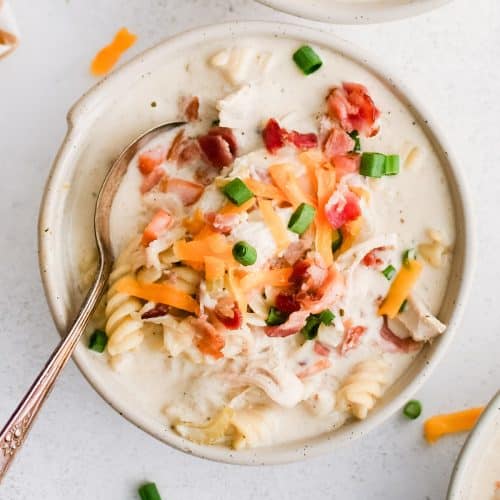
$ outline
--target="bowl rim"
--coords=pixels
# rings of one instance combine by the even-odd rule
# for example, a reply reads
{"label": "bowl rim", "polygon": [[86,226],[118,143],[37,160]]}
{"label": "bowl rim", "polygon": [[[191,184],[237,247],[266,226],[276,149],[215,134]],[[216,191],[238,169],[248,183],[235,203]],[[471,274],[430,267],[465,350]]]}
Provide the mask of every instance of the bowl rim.
{"label": "bowl rim", "polygon": [[199,42],[204,37],[212,39],[234,36],[281,36],[307,40],[327,47],[367,68],[378,78],[387,85],[396,96],[404,102],[441,155],[446,158],[456,191],[454,202],[455,212],[458,207],[463,218],[461,227],[464,243],[462,268],[463,274],[457,286],[457,291],[446,335],[441,338],[430,348],[425,348],[421,355],[425,357],[425,365],[407,385],[383,407],[368,419],[356,423],[350,431],[342,434],[325,434],[309,439],[313,444],[292,446],[287,450],[270,450],[265,454],[259,454],[259,448],[252,449],[253,455],[220,447],[199,445],[165,433],[153,419],[142,414],[122,401],[87,368],[83,345],[79,344],[73,356],[75,362],[82,373],[99,395],[115,410],[136,426],[170,446],[199,457],[226,463],[249,465],[268,465],[292,462],[324,454],[341,444],[362,436],[385,421],[404,405],[425,381],[448,349],[453,339],[464,310],[473,272],[474,239],[472,210],[467,185],[458,161],[447,147],[441,131],[429,113],[404,85],[373,56],[353,44],[325,31],[295,24],[260,21],[235,21],[194,28],[171,36],[143,52],[99,82],[82,96],[70,109],[67,116],[68,131],[56,156],[48,177],[41,203],[38,226],[39,266],[44,290],[53,320],[62,337],[70,321],[57,293],[58,288],[57,273],[49,270],[58,268],[50,251],[57,236],[44,230],[57,220],[57,186],[64,183],[64,164],[70,160],[81,136],[81,122],[88,113],[87,119],[92,119],[92,109],[99,104],[100,95],[122,79],[132,78],[137,75],[136,67],[149,56],[165,47],[179,43]]}
{"label": "bowl rim", "polygon": [[467,478],[471,471],[470,469],[474,460],[481,451],[480,447],[489,431],[495,420],[500,418],[500,389],[490,401],[481,415],[478,421],[464,443],[453,469],[447,494],[447,500],[461,500],[464,486],[467,484]]}
{"label": "bowl rim", "polygon": [[311,0],[304,2],[295,1],[291,4],[290,0],[256,0],[259,2],[273,9],[303,18],[326,23],[337,24],[373,24],[394,21],[419,15],[445,5],[453,0],[420,0],[398,5],[390,5],[382,6],[364,2],[355,4],[339,2],[328,11],[325,7],[316,2],[311,5]]}

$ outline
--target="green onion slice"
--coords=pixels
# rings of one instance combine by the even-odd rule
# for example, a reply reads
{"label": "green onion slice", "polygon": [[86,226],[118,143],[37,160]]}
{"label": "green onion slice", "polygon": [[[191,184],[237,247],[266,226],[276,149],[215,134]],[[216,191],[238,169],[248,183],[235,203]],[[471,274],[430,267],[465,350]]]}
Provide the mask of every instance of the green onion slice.
{"label": "green onion slice", "polygon": [[339,250],[342,245],[343,241],[343,235],[340,229],[336,229],[333,233],[332,244],[332,253],[334,253],[338,250]]}
{"label": "green onion slice", "polygon": [[253,197],[253,193],[251,191],[241,179],[235,178],[224,186],[222,191],[229,200],[236,205],[239,206],[241,205]]}
{"label": "green onion slice", "polygon": [[387,155],[385,158],[384,171],[384,175],[396,175],[399,173],[400,169],[400,159],[399,155]]}
{"label": "green onion slice", "polygon": [[327,309],[319,313],[319,318],[322,323],[327,326],[331,325],[335,317],[334,313],[331,310]]}
{"label": "green onion slice", "polygon": [[402,260],[404,265],[407,266],[409,265],[410,261],[415,260],[416,260],[417,256],[416,250],[413,248],[411,248],[404,251]]}
{"label": "green onion slice", "polygon": [[327,309],[318,314],[311,314],[306,318],[306,323],[301,330],[301,332],[307,340],[312,340],[317,336],[319,327],[321,323],[327,326],[332,324],[335,316],[330,310]]}
{"label": "green onion slice", "polygon": [[419,417],[422,411],[422,406],[419,400],[409,400],[411,401],[407,402],[403,409],[403,414],[410,419],[415,419]]}
{"label": "green onion slice", "polygon": [[408,299],[405,299],[401,305],[399,310],[398,313],[402,313],[406,311],[408,306]]}
{"label": "green onion slice", "polygon": [[293,55],[293,60],[302,71],[305,75],[309,75],[320,69],[323,63],[321,59],[318,55],[310,46],[304,45],[297,50]]}
{"label": "green onion slice", "polygon": [[90,337],[89,341],[88,348],[97,352],[101,353],[105,350],[108,340],[107,334],[102,330],[96,329]]}
{"label": "green onion slice", "polygon": [[285,313],[281,311],[274,307],[270,307],[268,314],[268,315],[265,321],[268,326],[274,326],[279,325],[285,322],[288,318],[288,314]]}
{"label": "green onion slice", "polygon": [[396,272],[396,270],[393,265],[388,265],[382,272],[382,273],[386,278],[386,279],[390,281],[394,276]]}
{"label": "green onion slice", "polygon": [[138,491],[141,500],[161,500],[161,497],[155,484],[156,483],[146,483],[139,488]]}
{"label": "green onion slice", "polygon": [[232,253],[234,258],[240,263],[245,266],[251,265],[255,263],[257,259],[257,253],[256,249],[245,241],[239,241],[233,246]]}
{"label": "green onion slice", "polygon": [[299,205],[292,215],[290,219],[288,224],[288,228],[292,231],[298,234],[301,234],[305,232],[312,222],[315,216],[316,211],[314,207],[306,203],[301,203],[303,204]]}
{"label": "green onion slice", "polygon": [[354,141],[355,142],[352,152],[357,153],[361,152],[361,145],[360,141],[359,132],[356,130],[351,131],[353,132],[348,133],[348,134]]}
{"label": "green onion slice", "polygon": [[383,153],[367,152],[362,154],[361,159],[360,170],[360,174],[366,176],[370,177],[379,178],[383,176],[385,172],[385,161],[386,157]]}

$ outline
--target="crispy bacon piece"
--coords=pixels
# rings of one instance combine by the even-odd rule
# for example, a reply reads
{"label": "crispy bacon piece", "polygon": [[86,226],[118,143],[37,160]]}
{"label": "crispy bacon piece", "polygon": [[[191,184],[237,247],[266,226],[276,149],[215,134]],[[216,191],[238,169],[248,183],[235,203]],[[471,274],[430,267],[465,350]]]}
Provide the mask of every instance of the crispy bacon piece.
{"label": "crispy bacon piece", "polygon": [[232,163],[237,152],[237,143],[231,129],[224,127],[213,127],[206,135],[198,136],[198,143],[201,149],[205,161],[214,167],[220,170],[222,168],[231,164]]}
{"label": "crispy bacon piece", "polygon": [[388,342],[392,344],[400,351],[406,353],[419,350],[423,343],[414,341],[411,337],[406,338],[402,338],[398,336],[390,329],[386,318],[384,316],[384,321],[380,333],[381,337]]}
{"label": "crispy bacon piece", "polygon": [[140,193],[144,194],[152,189],[162,180],[166,173],[162,167],[158,166],[150,173],[146,176],[144,178],[140,188]]}
{"label": "crispy bacon piece", "polygon": [[376,135],[378,131],[378,127],[376,122],[380,115],[380,112],[369,95],[367,89],[361,84],[349,82],[344,82],[342,88],[336,87],[331,90],[327,97],[327,101],[328,111],[330,118],[335,119],[339,122],[343,129],[349,132],[355,130],[369,137]]}
{"label": "crispy bacon piece", "polygon": [[190,317],[188,321],[194,329],[196,333],[196,347],[204,354],[209,355],[217,359],[223,357],[223,353],[221,352],[225,344],[225,341],[223,335],[217,331],[215,327],[204,318],[198,318]]}
{"label": "crispy bacon piece", "polygon": [[321,356],[328,356],[330,352],[330,349],[326,345],[321,342],[317,340],[316,340],[314,344],[314,345],[313,349],[315,353]]}
{"label": "crispy bacon piece", "polygon": [[367,267],[377,267],[383,264],[384,260],[378,255],[381,252],[385,250],[385,247],[377,247],[379,248],[375,248],[365,255],[362,261],[363,265]]}
{"label": "crispy bacon piece", "polygon": [[218,300],[214,311],[217,318],[227,329],[231,330],[235,330],[241,327],[243,319],[242,313],[238,307],[237,303],[229,297],[223,297]]}
{"label": "crispy bacon piece", "polygon": [[201,196],[205,188],[200,184],[189,181],[183,179],[175,178],[169,178],[165,184],[161,189],[165,192],[176,194],[181,200],[185,206],[193,205]]}
{"label": "crispy bacon piece", "polygon": [[198,120],[199,114],[199,98],[196,96],[189,98],[185,98],[183,103],[184,107],[183,113],[186,118],[188,122],[192,122]]}
{"label": "crispy bacon piece", "polygon": [[294,296],[294,295],[288,292],[280,292],[277,296],[275,302],[275,307],[279,310],[286,313],[292,313],[300,309],[300,305]]}
{"label": "crispy bacon piece", "polygon": [[329,368],[330,368],[331,364],[330,360],[326,358],[321,358],[315,362],[315,363],[296,374],[298,378],[303,379],[317,374]]}
{"label": "crispy bacon piece", "polygon": [[182,142],[179,148],[178,156],[177,160],[180,167],[191,163],[201,158],[202,154],[198,141],[194,139],[189,139]]}
{"label": "crispy bacon piece", "polygon": [[357,347],[360,343],[363,336],[366,332],[367,328],[359,325],[355,326],[351,326],[349,322],[345,322],[346,329],[343,340],[337,349],[340,355],[345,355],[349,351]]}
{"label": "crispy bacon piece", "polygon": [[287,337],[296,333],[299,332],[304,325],[309,312],[300,310],[292,313],[289,317],[286,322],[280,325],[274,326],[269,326],[265,328],[265,334],[269,337]]}
{"label": "crispy bacon piece", "polygon": [[347,222],[357,219],[361,214],[361,210],[358,197],[350,191],[347,191],[339,201],[331,203],[332,198],[338,196],[335,192],[325,207],[325,215],[329,223],[334,229],[338,229]]}
{"label": "crispy bacon piece", "polygon": [[140,154],[138,160],[138,167],[140,171],[143,175],[148,175],[167,158],[167,153],[166,148],[162,146],[157,147]]}
{"label": "crispy bacon piece", "polygon": [[166,159],[169,161],[177,161],[179,157],[181,150],[184,145],[185,133],[184,129],[181,129],[176,135],[173,140],[167,153]]}
{"label": "crispy bacon piece", "polygon": [[336,270],[334,266],[330,266],[326,271],[326,275],[319,285],[317,281],[310,280],[310,284],[306,283],[297,295],[297,299],[300,303],[302,308],[307,311],[314,314],[319,313],[336,302],[343,293],[345,285],[342,274]]}
{"label": "crispy bacon piece", "polygon": [[330,160],[335,168],[335,172],[337,180],[340,180],[343,176],[348,174],[353,173],[359,172],[361,157],[359,154],[353,153],[347,153],[349,154],[339,155],[333,156]]}
{"label": "crispy bacon piece", "polygon": [[287,133],[287,140],[293,144],[297,148],[301,150],[305,150],[310,149],[317,147],[318,143],[318,138],[316,134],[312,133],[301,133],[293,130]]}
{"label": "crispy bacon piece", "polygon": [[173,218],[171,214],[165,210],[159,209],[154,215],[152,219],[148,224],[143,232],[142,241],[142,246],[148,246],[150,242],[154,241],[166,231],[173,223]]}
{"label": "crispy bacon piece", "polygon": [[338,126],[334,125],[332,129],[331,129],[323,146],[323,150],[326,157],[330,160],[334,157],[337,156],[343,155],[353,150],[355,143],[353,139],[343,130]]}
{"label": "crispy bacon piece", "polygon": [[289,282],[290,282],[296,285],[300,285],[305,280],[308,270],[311,265],[310,261],[304,259],[302,260],[298,260],[293,266],[292,272],[289,278]]}
{"label": "crispy bacon piece", "polygon": [[217,232],[225,235],[230,234],[240,219],[238,214],[223,214],[215,212],[209,212],[205,214],[205,221]]}
{"label": "crispy bacon piece", "polygon": [[169,306],[165,304],[161,303],[157,303],[153,308],[145,312],[141,315],[141,319],[149,319],[164,316],[169,312]]}
{"label": "crispy bacon piece", "polygon": [[208,133],[209,135],[220,136],[228,143],[231,153],[234,157],[237,155],[238,149],[237,141],[231,128],[227,127],[223,127],[217,126],[210,129]]}
{"label": "crispy bacon piece", "polygon": [[289,131],[281,127],[276,119],[270,118],[267,122],[262,132],[263,140],[267,150],[272,154],[274,154],[288,142],[292,144],[299,149],[305,150],[317,147],[318,143],[317,135],[313,133],[301,133],[295,130]]}
{"label": "crispy bacon piece", "polygon": [[299,240],[291,243],[283,253],[283,257],[286,263],[293,266],[298,261],[302,258],[305,253],[311,246],[311,244],[302,239]]}

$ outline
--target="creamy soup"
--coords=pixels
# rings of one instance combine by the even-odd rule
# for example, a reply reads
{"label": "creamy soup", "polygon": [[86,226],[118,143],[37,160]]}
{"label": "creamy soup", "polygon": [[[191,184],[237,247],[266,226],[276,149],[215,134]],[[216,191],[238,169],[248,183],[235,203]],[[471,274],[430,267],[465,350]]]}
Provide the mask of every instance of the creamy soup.
{"label": "creamy soup", "polygon": [[[110,226],[116,259],[105,309],[95,321],[106,333],[107,345],[101,361],[110,363],[120,383],[129,388],[145,410],[195,442],[246,448],[270,445],[316,435],[337,428],[350,418],[364,419],[395,380],[406,370],[422,346],[446,330],[437,317],[449,277],[455,231],[452,204],[443,170],[433,148],[409,112],[392,93],[365,69],[338,54],[316,47],[292,57],[301,44],[294,40],[270,38],[250,39],[197,45],[177,59],[163,62],[173,84],[166,91],[172,118],[182,116],[188,123],[157,138],[134,157],[114,202]],[[307,77],[297,64],[306,70],[317,56],[323,64]]]}

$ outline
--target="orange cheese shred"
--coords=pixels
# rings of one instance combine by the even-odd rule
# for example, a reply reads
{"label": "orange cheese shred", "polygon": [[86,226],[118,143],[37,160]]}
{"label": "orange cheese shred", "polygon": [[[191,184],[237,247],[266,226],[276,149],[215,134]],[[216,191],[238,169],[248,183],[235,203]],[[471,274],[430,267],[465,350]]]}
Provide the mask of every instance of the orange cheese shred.
{"label": "orange cheese shred", "polygon": [[218,280],[223,280],[225,272],[225,260],[212,256],[204,256],[205,270],[205,276],[206,280],[210,282],[214,282]]}
{"label": "orange cheese shred", "polygon": [[127,30],[127,28],[121,28],[116,34],[112,42],[108,45],[102,48],[95,56],[91,64],[91,73],[96,76],[101,76],[107,73],[115,66],[122,54],[132,46],[137,41],[137,36]]}
{"label": "orange cheese shred", "polygon": [[291,204],[296,207],[302,203],[307,203],[316,207],[316,203],[308,196],[304,192],[299,185],[297,177],[294,174],[292,166],[288,164],[274,164],[269,167],[268,171],[275,185],[283,188],[283,193]]}
{"label": "orange cheese shred", "polygon": [[238,275],[239,271],[236,266],[231,266],[228,270],[227,276],[228,278],[227,283],[230,291],[238,305],[239,308],[242,313],[245,314],[247,310],[247,302],[246,295],[244,291],[241,286],[241,279]]}
{"label": "orange cheese shred", "polygon": [[386,297],[379,308],[378,313],[380,316],[385,315],[389,318],[394,318],[398,313],[403,303],[407,298],[420,275],[424,265],[419,260],[410,260],[407,264],[403,265],[393,281]]}
{"label": "orange cheese shred", "polygon": [[206,224],[203,213],[200,208],[197,208],[194,213],[191,217],[184,220],[183,223],[184,227],[193,235],[197,235],[204,228]]}
{"label": "orange cheese shred", "polygon": [[284,287],[289,285],[289,278],[292,272],[291,266],[286,268],[274,269],[265,271],[261,271],[250,273],[243,277],[239,283],[242,291],[247,292],[252,289],[261,288],[267,285],[278,287]]}
{"label": "orange cheese shred", "polygon": [[227,215],[232,214],[236,214],[245,212],[249,210],[254,206],[255,202],[255,198],[253,196],[252,198],[243,203],[242,205],[238,206],[232,203],[228,203],[218,211],[221,214]]}
{"label": "orange cheese shred", "polygon": [[262,216],[272,235],[279,250],[281,251],[289,245],[290,241],[287,229],[281,218],[276,212],[270,200],[260,199],[258,203]]}
{"label": "orange cheese shred", "polygon": [[199,303],[189,295],[182,291],[177,289],[171,285],[158,283],[145,283],[139,282],[130,276],[126,276],[118,281],[115,285],[116,291],[145,300],[157,303],[161,303],[183,310],[199,315]]}
{"label": "orange cheese shred", "polygon": [[287,201],[287,199],[281,190],[277,187],[271,184],[259,181],[255,179],[251,178],[247,178],[243,180],[248,187],[252,191],[254,195],[260,198],[270,199],[279,202]]}
{"label": "orange cheese shred", "polygon": [[232,255],[232,248],[231,246],[223,235],[218,233],[214,233],[206,237],[187,242],[186,240],[179,240],[174,243],[173,247],[174,255],[179,259],[183,261],[198,262],[203,263],[206,256],[213,256],[223,260],[228,263],[233,263],[234,259]]}
{"label": "orange cheese shred", "polygon": [[333,231],[325,215],[324,208],[333,192],[335,188],[336,178],[334,169],[326,169],[318,166],[315,171],[317,190],[318,206],[317,215],[315,223],[316,230],[315,237],[315,244],[316,250],[321,256],[327,266],[333,265],[332,240],[332,235]]}
{"label": "orange cheese shred", "polygon": [[453,413],[436,415],[430,418],[424,422],[424,434],[425,438],[430,444],[434,443],[446,434],[468,431],[474,427],[484,409],[483,407],[476,407]]}

